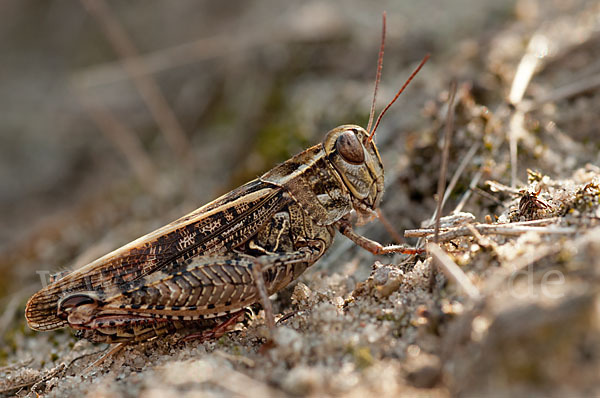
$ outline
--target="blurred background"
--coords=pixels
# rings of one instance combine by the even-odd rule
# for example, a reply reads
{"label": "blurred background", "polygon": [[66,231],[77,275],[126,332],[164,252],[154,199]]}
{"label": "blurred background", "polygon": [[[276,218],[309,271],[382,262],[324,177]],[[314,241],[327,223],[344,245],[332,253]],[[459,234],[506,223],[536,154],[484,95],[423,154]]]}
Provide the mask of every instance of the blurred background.
{"label": "blurred background", "polygon": [[[590,162],[599,164],[598,127],[600,54],[600,7],[596,1],[571,0],[337,1],[264,0],[196,1],[126,1],[5,0],[0,3],[0,269],[0,336],[15,345],[11,324],[28,334],[21,311],[29,295],[41,287],[38,272],[55,272],[86,263],[190,211],[253,178],[296,153],[319,142],[331,128],[348,123],[366,126],[373,90],[383,11],[387,11],[387,34],[383,72],[376,110],[381,110],[427,52],[433,57],[387,114],[378,130],[377,141],[387,170],[383,212],[398,231],[416,227],[433,213],[439,166],[440,137],[450,81],[458,81],[457,132],[452,145],[451,171],[472,148],[479,151],[461,178],[450,203],[459,201],[476,170],[507,184],[527,181],[527,167],[532,166],[561,177]],[[518,65],[530,50],[542,61],[523,96],[537,105],[524,123],[534,134],[519,142],[519,169],[511,171],[506,122],[511,108],[508,99]],[[497,203],[476,195],[466,208],[478,216],[496,213]],[[361,231],[374,238],[391,243],[390,232],[376,222]],[[331,250],[337,264],[340,256],[371,257],[346,245]],[[584,81],[575,98],[556,89]],[[4,361],[16,348],[10,346],[0,357]],[[543,45],[534,47],[532,37],[543,37]],[[326,267],[332,262],[326,258],[318,267]]]}

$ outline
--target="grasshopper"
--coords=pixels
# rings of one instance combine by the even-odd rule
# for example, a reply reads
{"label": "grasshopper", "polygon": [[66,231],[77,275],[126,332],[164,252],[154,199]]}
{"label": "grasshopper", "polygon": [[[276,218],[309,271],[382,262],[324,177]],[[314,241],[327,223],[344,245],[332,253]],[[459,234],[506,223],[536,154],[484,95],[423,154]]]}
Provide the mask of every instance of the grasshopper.
{"label": "grasshopper", "polygon": [[272,329],[274,322],[269,296],[291,283],[326,252],[338,231],[373,254],[401,253],[414,254],[423,251],[398,245],[385,247],[354,232],[351,222],[351,212],[363,219],[371,219],[375,215],[384,190],[384,171],[382,161],[374,141],[375,132],[382,117],[428,59],[427,55],[393,99],[380,114],[372,129],[376,93],[381,74],[385,32],[385,13],[373,101],[367,129],[354,125],[342,125],[329,131],[322,142],[300,153],[257,178],[181,218],[122,247],[73,272],[61,274],[29,299],[24,313],[31,329],[46,331],[67,326],[77,330],[78,336],[96,342],[116,343],[141,341],[156,337],[182,327],[208,328],[229,323],[246,307],[258,302],[263,306],[267,323]]}

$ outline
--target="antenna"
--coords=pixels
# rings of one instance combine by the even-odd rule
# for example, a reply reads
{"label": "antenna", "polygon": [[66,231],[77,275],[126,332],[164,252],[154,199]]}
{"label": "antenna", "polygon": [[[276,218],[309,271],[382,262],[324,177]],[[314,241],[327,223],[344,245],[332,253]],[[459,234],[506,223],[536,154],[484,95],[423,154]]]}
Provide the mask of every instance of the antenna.
{"label": "antenna", "polygon": [[384,50],[386,31],[386,12],[384,11],[382,15],[382,34],[380,48],[378,58],[378,64],[376,77],[373,98],[368,124],[366,129],[368,132],[371,128],[374,119],[376,100],[377,93],[380,80],[381,76],[383,60]]}
{"label": "antenna", "polygon": [[[383,116],[404,90],[420,70],[430,57],[430,54],[426,54],[425,56],[416,69],[412,73],[388,105],[382,110],[377,119],[372,131],[370,133],[369,142],[373,139],[375,132]],[[380,51],[380,56],[384,55],[383,54],[383,44]],[[385,13],[384,15],[384,28],[385,26]],[[380,69],[378,75],[378,80],[379,76]],[[369,131],[369,128],[366,129]],[[371,124],[369,121],[369,125]]]}

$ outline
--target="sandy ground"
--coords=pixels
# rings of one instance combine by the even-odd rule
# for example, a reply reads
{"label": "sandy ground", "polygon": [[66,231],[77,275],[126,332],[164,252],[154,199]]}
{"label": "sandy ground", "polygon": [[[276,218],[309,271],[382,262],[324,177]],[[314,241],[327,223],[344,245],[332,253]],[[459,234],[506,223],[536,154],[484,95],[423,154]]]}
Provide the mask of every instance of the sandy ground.
{"label": "sandy ground", "polygon": [[[600,396],[600,304],[598,294],[600,239],[600,112],[600,6],[594,1],[455,2],[452,7],[440,1],[417,6],[409,2],[281,2],[274,1],[234,2],[225,9],[210,2],[148,3],[109,3],[110,21],[118,21],[143,58],[130,69],[121,67],[107,33],[85,9],[50,1],[44,10],[26,2],[6,2],[1,34],[6,73],[1,74],[0,100],[8,116],[2,120],[0,264],[0,393],[9,396],[216,396]],[[426,52],[433,57],[382,122],[376,139],[386,165],[386,190],[381,210],[394,229],[407,232],[409,244],[422,246],[433,241],[432,226],[451,81],[458,82],[448,166],[449,196],[444,206],[439,246],[419,256],[371,256],[340,235],[330,251],[295,283],[272,298],[278,325],[270,342],[261,308],[255,305],[229,333],[209,341],[182,341],[185,332],[122,348],[99,365],[87,368],[111,348],[77,340],[68,329],[39,334],[28,329],[22,313],[28,297],[41,287],[40,275],[81,266],[252,178],[320,139],[335,125],[367,122],[383,9],[388,13],[386,56],[378,106],[382,108]],[[156,84],[184,134],[165,133],[165,108],[152,113],[143,85]],[[375,220],[358,231],[383,243],[394,243],[396,233]],[[431,291],[430,277],[434,263],[439,268]],[[150,79],[144,83],[132,78],[140,75]]]}

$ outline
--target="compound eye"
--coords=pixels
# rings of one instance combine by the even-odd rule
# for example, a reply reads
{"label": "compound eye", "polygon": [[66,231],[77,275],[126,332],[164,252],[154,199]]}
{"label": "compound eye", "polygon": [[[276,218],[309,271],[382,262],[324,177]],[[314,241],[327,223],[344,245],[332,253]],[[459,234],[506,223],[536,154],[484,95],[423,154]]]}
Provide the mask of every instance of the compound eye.
{"label": "compound eye", "polygon": [[361,144],[355,134],[351,131],[344,131],[337,139],[336,144],[336,148],[339,153],[343,159],[350,163],[354,164],[358,164],[363,163],[365,159],[364,154],[363,148]]}

